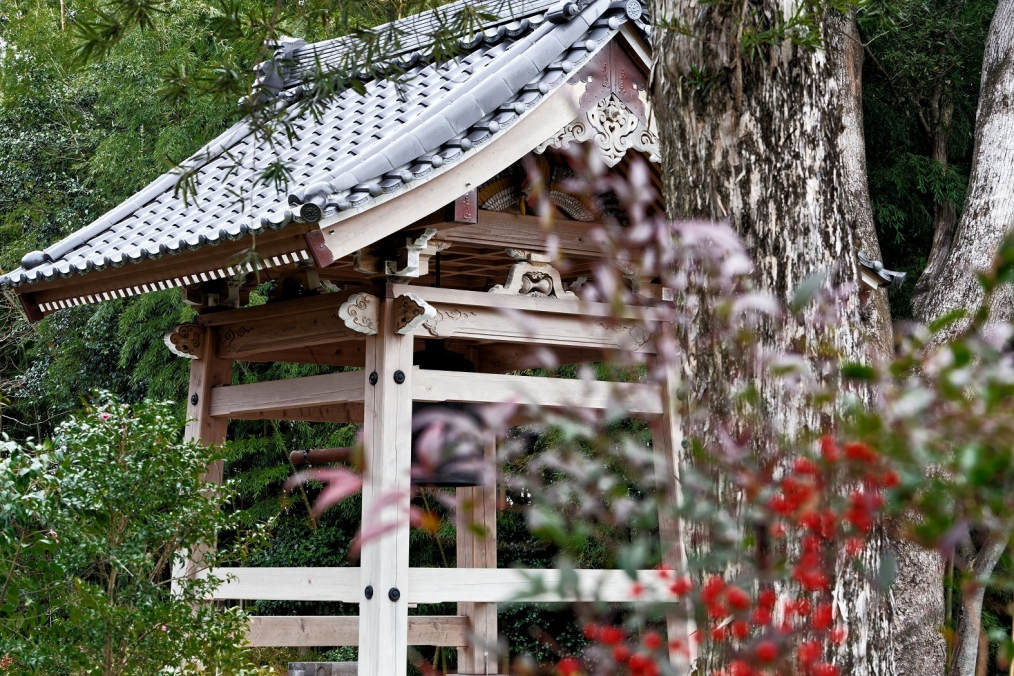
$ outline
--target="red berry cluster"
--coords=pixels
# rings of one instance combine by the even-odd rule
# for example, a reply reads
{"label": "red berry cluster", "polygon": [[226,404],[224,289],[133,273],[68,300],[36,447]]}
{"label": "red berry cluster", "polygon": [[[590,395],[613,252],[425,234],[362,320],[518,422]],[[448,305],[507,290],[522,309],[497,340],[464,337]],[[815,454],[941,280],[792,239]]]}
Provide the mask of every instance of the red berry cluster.
{"label": "red berry cluster", "polygon": [[629,643],[627,632],[618,627],[593,623],[587,623],[584,628],[584,633],[587,638],[610,648],[612,657],[617,664],[624,665],[631,676],[659,676],[658,659],[668,659],[666,655],[657,653],[665,645],[662,637],[657,631],[648,631],[641,637],[640,645]]}

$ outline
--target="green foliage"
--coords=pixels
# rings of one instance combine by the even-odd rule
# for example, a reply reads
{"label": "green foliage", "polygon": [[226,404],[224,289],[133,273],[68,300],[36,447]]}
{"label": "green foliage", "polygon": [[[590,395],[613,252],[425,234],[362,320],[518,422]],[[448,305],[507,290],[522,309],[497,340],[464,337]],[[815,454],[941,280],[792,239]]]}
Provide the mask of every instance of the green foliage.
{"label": "green foliage", "polygon": [[199,601],[219,583],[214,579],[191,579],[183,575],[183,554],[215,541],[219,531],[236,527],[239,515],[221,510],[230,497],[230,488],[219,488],[200,479],[207,466],[218,458],[218,453],[180,440],[180,423],[170,404],[146,403],[131,407],[106,399],[101,405],[83,410],[58,427],[52,445],[19,445],[4,438],[0,468],[0,568],[5,576],[0,598],[0,651],[14,659],[11,673],[159,674],[169,667],[187,673],[251,674],[241,647],[246,616],[237,608],[221,609]]}
{"label": "green foliage", "polygon": [[940,205],[951,205],[960,213],[970,169],[983,49],[988,26],[996,5],[995,0],[871,0],[860,5],[858,19],[866,50],[863,94],[868,177],[872,207],[886,267],[909,273],[904,287],[891,291],[892,313],[897,320],[911,317],[910,296],[928,258],[935,228],[935,214]]}

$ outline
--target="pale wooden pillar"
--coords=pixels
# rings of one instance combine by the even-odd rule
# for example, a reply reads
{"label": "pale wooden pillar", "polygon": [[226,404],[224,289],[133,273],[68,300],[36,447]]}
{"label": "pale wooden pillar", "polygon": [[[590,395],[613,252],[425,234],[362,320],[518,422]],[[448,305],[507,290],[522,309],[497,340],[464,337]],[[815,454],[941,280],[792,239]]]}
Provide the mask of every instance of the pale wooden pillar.
{"label": "pale wooden pillar", "polygon": [[[680,469],[683,437],[678,409],[677,392],[679,376],[675,368],[667,364],[661,379],[663,414],[652,423],[652,440],[656,486],[658,493],[659,526],[662,556],[662,563],[679,576],[687,573],[687,559],[681,521],[674,514],[674,510],[681,502]],[[670,660],[677,674],[688,674],[696,653],[696,647],[689,637],[696,630],[689,601],[684,600],[681,607],[671,609],[666,613],[668,638],[679,640],[690,655],[670,649]]]}
{"label": "pale wooden pillar", "polygon": [[413,337],[394,333],[394,300],[384,298],[379,311],[379,326],[377,334],[366,339],[365,396],[363,439],[364,450],[363,531],[368,532],[382,524],[398,524],[394,528],[364,541],[361,552],[361,586],[359,630],[359,676],[404,676],[407,671],[408,610],[406,592],[409,556],[409,501],[411,450]]}
{"label": "pale wooden pillar", "polygon": [[[490,485],[456,489],[459,507],[457,518],[457,566],[461,568],[497,568],[497,543],[496,526],[497,490],[495,479]],[[496,603],[483,603],[463,602],[458,604],[457,614],[470,618],[475,641],[467,647],[458,649],[458,673],[462,675],[498,674],[498,661],[496,651],[498,632]],[[490,441],[485,448],[486,461],[496,465],[496,441]],[[480,534],[468,524],[479,527],[484,533]]]}

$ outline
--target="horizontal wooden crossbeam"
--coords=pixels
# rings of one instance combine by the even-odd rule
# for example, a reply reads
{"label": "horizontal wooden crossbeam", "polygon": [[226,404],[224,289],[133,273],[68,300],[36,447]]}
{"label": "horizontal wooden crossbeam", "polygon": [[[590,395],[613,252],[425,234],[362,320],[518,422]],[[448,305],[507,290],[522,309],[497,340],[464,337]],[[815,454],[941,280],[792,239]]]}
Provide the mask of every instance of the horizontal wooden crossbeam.
{"label": "horizontal wooden crossbeam", "polygon": [[[662,413],[661,390],[655,383],[620,383],[492,374],[464,373],[415,369],[412,380],[412,399],[425,402],[458,401],[477,403],[509,403],[529,404],[552,408],[585,408],[601,410],[623,410],[633,415],[656,416]],[[366,374],[361,371],[214,388],[211,395],[211,416],[235,419],[292,419],[337,422],[362,422]]]}
{"label": "horizontal wooden crossbeam", "polygon": [[621,383],[506,375],[417,370],[413,375],[413,400],[426,402],[461,401],[476,403],[508,403],[530,404],[550,408],[576,408],[624,410],[632,414],[656,416],[662,413],[661,390],[656,383]]}
{"label": "horizontal wooden crossbeam", "polygon": [[[254,616],[249,619],[247,639],[252,647],[310,646],[354,646],[359,644],[359,616]],[[461,647],[469,645],[469,619],[463,616],[408,616],[408,644],[447,647]]]}
{"label": "horizontal wooden crossbeam", "polygon": [[[593,600],[617,603],[644,601],[676,601],[666,586],[670,581],[655,570],[637,570],[638,588],[624,570],[585,570],[563,571],[555,569],[539,570],[465,568],[409,568],[407,589],[399,590],[408,603],[473,602],[487,603]],[[219,599],[364,602],[361,573],[358,567],[335,568],[222,568],[213,573],[224,581],[211,598]],[[370,602],[387,602],[387,590],[380,590]],[[541,580],[544,592],[534,593],[534,580]]]}
{"label": "horizontal wooden crossbeam", "polygon": [[[339,373],[249,384],[214,388],[211,397],[211,416],[239,419],[278,419],[278,415],[303,410],[324,414],[324,406],[338,417],[341,405],[349,405],[346,412],[350,417],[358,414],[358,419],[345,421],[361,422],[365,383],[365,376],[361,370]],[[333,418],[332,422],[343,422]]]}

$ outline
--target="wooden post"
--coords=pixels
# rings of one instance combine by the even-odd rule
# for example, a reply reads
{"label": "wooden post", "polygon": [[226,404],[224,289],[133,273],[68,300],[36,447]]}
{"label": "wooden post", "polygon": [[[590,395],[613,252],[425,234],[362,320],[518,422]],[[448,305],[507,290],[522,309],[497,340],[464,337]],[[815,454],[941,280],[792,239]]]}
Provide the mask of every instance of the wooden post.
{"label": "wooden post", "polygon": [[[687,573],[687,560],[681,522],[673,512],[681,504],[680,469],[683,436],[678,411],[677,390],[680,376],[672,365],[666,364],[661,378],[662,402],[663,415],[652,422],[652,439],[656,484],[658,495],[658,512],[662,557],[662,563],[679,576]],[[682,651],[670,648],[670,661],[678,674],[689,673],[696,658],[696,644],[689,639],[696,629],[689,601],[683,600],[680,606],[667,611],[667,631],[671,646],[675,639],[683,645]]]}
{"label": "wooden post", "polygon": [[407,600],[409,537],[409,501],[411,450],[413,337],[395,333],[393,298],[382,300],[378,333],[366,339],[365,393],[363,439],[365,472],[363,490],[363,532],[368,534],[380,527],[394,525],[381,534],[366,538],[361,549],[361,578],[359,634],[359,675],[364,676],[405,676],[407,670],[408,613]]}
{"label": "wooden post", "polygon": [[[457,567],[462,568],[497,568],[497,547],[496,524],[497,494],[495,479],[491,485],[457,489],[459,509],[457,517]],[[462,675],[498,674],[498,663],[496,651],[498,636],[497,603],[458,602],[457,615],[468,617],[471,621],[473,636],[468,647],[458,648],[458,673]],[[496,442],[492,441],[486,445],[485,454],[487,461],[496,464]]]}
{"label": "wooden post", "polygon": [[[186,441],[194,441],[204,446],[223,443],[227,437],[228,418],[211,417],[211,388],[222,385],[231,385],[232,379],[233,361],[217,357],[217,331],[213,328],[203,329],[199,342],[198,357],[192,360],[187,399],[187,420],[184,437]],[[205,552],[214,547],[214,543],[206,543],[187,555],[184,567],[186,576],[193,577],[203,566]],[[220,460],[209,465],[202,479],[221,486],[224,474],[224,462]]]}
{"label": "wooden post", "polygon": [[[211,389],[216,386],[231,385],[233,361],[217,357],[217,332],[213,327],[204,330],[202,350],[199,358],[192,360],[189,385],[187,396],[187,421],[185,431],[185,440],[197,442],[205,446],[223,443],[226,439],[228,418],[211,417]],[[224,467],[222,462],[218,461],[208,469],[205,479],[218,484],[222,484]]]}

